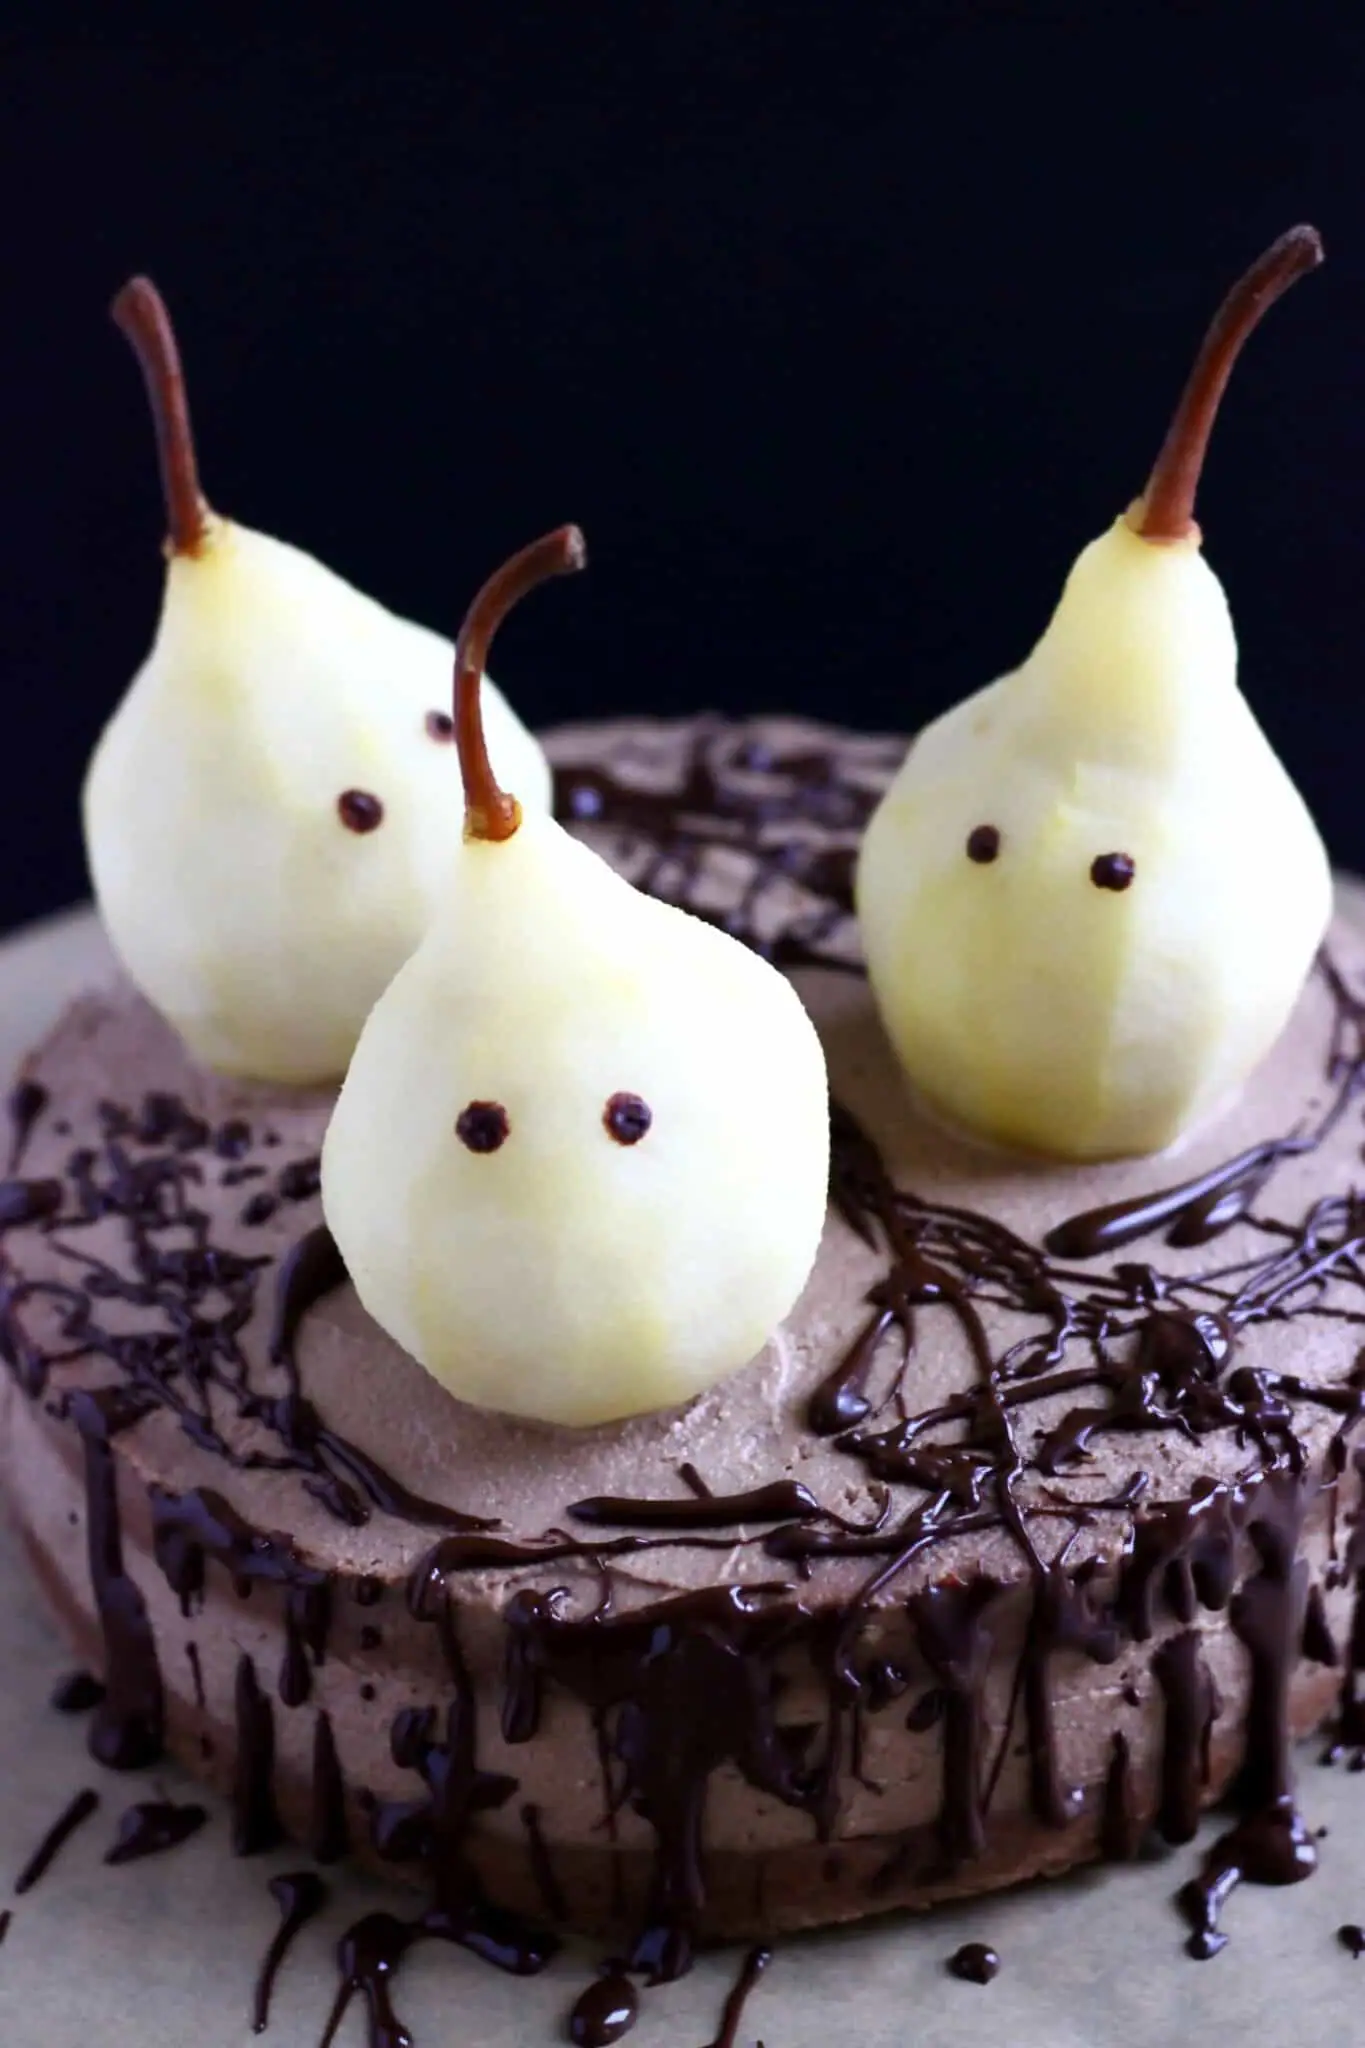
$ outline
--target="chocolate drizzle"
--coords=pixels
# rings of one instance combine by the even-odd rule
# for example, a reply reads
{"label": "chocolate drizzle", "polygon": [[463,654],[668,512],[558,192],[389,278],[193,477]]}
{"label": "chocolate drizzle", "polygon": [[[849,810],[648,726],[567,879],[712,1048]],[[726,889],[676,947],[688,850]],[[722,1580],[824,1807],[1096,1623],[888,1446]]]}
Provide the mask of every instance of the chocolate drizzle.
{"label": "chocolate drizzle", "polygon": [[574,1519],[599,1526],[631,1526],[682,1530],[727,1528],[738,1524],[804,1520],[824,1513],[815,1497],[800,1482],[784,1479],[739,1495],[679,1497],[675,1500],[649,1500],[600,1496],[579,1501],[567,1511]]}
{"label": "chocolate drizzle", "polygon": [[1317,1139],[1300,1137],[1277,1140],[1250,1148],[1224,1164],[1159,1192],[1084,1212],[1053,1228],[1044,1239],[1046,1249],[1059,1258],[1089,1260],[1169,1227],[1165,1240],[1173,1247],[1202,1245],[1246,1216],[1280,1160],[1310,1150],[1324,1132]]}
{"label": "chocolate drizzle", "polygon": [[267,1408],[265,1416],[280,1431],[294,1457],[291,1461],[311,1467],[304,1486],[340,1519],[355,1526],[367,1521],[371,1507],[421,1527],[476,1531],[496,1525],[417,1496],[353,1444],[323,1424],[313,1404],[303,1395],[295,1348],[299,1329],[308,1311],[348,1281],[344,1262],[327,1226],[321,1223],[296,1242],[279,1267],[269,1350],[273,1360],[284,1368],[290,1381],[290,1394]]}

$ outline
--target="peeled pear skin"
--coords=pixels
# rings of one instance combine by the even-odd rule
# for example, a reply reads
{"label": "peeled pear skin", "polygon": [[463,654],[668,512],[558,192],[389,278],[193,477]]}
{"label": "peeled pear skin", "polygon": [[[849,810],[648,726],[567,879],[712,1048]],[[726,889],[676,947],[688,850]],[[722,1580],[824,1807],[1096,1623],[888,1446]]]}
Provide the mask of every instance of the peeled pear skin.
{"label": "peeled pear skin", "polygon": [[[195,1058],[220,1071],[281,1083],[322,1083],[342,1075],[370,1006],[424,932],[463,828],[452,749],[426,735],[425,715],[450,703],[453,649],[442,637],[390,612],[296,547],[216,518],[202,554],[171,557],[156,643],[100,737],[84,781],[83,812],[89,867],[106,929],[131,978],[182,1034]],[[482,695],[493,767],[529,808],[549,808],[552,780],[542,751],[487,680]],[[341,824],[336,799],[351,788],[377,796],[384,816],[375,830],[360,835]]]}
{"label": "peeled pear skin", "polygon": [[[952,1120],[1007,1144],[1073,1160],[1151,1153],[1168,1146],[1236,1091],[1281,1033],[1328,925],[1332,889],[1327,855],[1307,809],[1236,687],[1236,644],[1223,590],[1192,540],[1156,545],[1137,536],[1123,519],[1079,556],[1052,621],[1027,662],[922,731],[869,826],[859,860],[857,902],[869,972],[887,1032],[916,1088]],[[1089,874],[1095,857],[1121,851],[1136,863],[1133,882],[1120,892],[1097,887]],[[1000,831],[999,857],[979,865],[964,851],[969,833],[985,823]]]}
{"label": "peeled pear skin", "polygon": [[[365,1308],[455,1396],[482,1407],[579,1427],[680,1404],[751,1359],[797,1299],[816,1257],[828,1196],[828,1106],[824,1054],[809,1017],[786,979],[735,941],[685,913],[646,898],[547,818],[528,815],[509,841],[463,845],[432,928],[369,1014],[325,1138],[322,1165],[323,1208]],[[511,1130],[496,1152],[473,1154],[455,1134],[460,1112],[473,1101],[501,1103]],[[654,1121],[640,1142],[623,1147],[603,1126],[607,1100],[622,1090],[642,1097]]]}

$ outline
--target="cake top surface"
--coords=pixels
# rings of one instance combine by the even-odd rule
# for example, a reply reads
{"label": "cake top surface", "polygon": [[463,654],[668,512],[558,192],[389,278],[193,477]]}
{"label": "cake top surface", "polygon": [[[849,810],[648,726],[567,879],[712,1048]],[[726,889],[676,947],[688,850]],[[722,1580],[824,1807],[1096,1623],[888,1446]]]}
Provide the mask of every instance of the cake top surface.
{"label": "cake top surface", "polygon": [[[260,1087],[200,1070],[151,1008],[122,983],[79,1000],[27,1068],[28,1131],[14,1166],[38,1213],[7,1231],[11,1317],[50,1360],[51,1387],[118,1384],[131,1457],[162,1490],[220,1494],[259,1530],[287,1530],[300,1557],[349,1573],[405,1576],[440,1542],[443,1562],[486,1585],[596,1582],[607,1560],[622,1603],[719,1582],[792,1587],[805,1599],[897,1596],[967,1565],[1006,1578],[1131,1548],[1132,1522],[1189,1513],[1190,1494],[1317,1458],[1358,1405],[1342,1325],[1365,1321],[1365,1288],[1356,1264],[1361,1012],[1349,990],[1365,987],[1365,943],[1344,914],[1285,1034],[1236,1101],[1161,1158],[1066,1168],[991,1150],[946,1128],[910,1095],[886,1043],[860,965],[850,899],[854,856],[864,822],[904,751],[903,743],[782,720],[699,721],[573,727],[551,737],[561,816],[640,886],[721,922],[792,974],[821,1031],[835,1104],[831,1210],[815,1270],[794,1312],[750,1366],[681,1409],[580,1432],[513,1420],[456,1402],[379,1330],[341,1279],[320,1232],[316,1161],[332,1093]],[[261,1367],[282,1303],[294,1340]]]}

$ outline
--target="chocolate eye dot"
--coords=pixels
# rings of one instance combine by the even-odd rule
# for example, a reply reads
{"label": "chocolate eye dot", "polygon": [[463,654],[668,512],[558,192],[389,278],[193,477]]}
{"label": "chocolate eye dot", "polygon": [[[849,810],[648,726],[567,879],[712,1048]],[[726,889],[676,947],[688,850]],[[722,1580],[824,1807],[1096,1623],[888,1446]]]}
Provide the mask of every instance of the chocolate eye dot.
{"label": "chocolate eye dot", "polygon": [[462,1110],[455,1124],[456,1135],[467,1148],[477,1154],[492,1153],[501,1147],[511,1132],[507,1111],[501,1104],[490,1101],[472,1101]]}
{"label": "chocolate eye dot", "polygon": [[969,859],[978,864],[988,864],[997,858],[1000,850],[1001,836],[998,828],[987,823],[973,828],[967,839],[966,850]]}
{"label": "chocolate eye dot", "polygon": [[438,742],[448,742],[453,738],[455,727],[454,719],[448,712],[433,709],[426,714],[425,729],[429,737]]}
{"label": "chocolate eye dot", "polygon": [[1117,892],[1127,889],[1133,880],[1135,873],[1135,864],[1131,856],[1123,852],[1111,852],[1096,857],[1091,866],[1090,878],[1096,887]]}
{"label": "chocolate eye dot", "polygon": [[636,1144],[645,1136],[652,1124],[652,1111],[640,1096],[626,1092],[617,1092],[610,1097],[604,1109],[603,1123],[610,1136],[618,1143],[627,1146]]}
{"label": "chocolate eye dot", "polygon": [[362,834],[376,830],[383,818],[383,805],[379,798],[369,792],[357,789],[348,789],[337,798],[337,808],[342,823],[351,831]]}

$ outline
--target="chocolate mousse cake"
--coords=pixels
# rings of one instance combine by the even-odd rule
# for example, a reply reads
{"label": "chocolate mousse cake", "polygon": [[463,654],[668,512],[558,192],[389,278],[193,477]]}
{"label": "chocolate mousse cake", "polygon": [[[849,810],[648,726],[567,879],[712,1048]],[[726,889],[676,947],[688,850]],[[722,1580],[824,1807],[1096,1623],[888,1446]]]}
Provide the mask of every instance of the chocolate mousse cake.
{"label": "chocolate mousse cake", "polygon": [[[321,1215],[318,1154],[336,1094],[210,1073],[129,983],[91,989],[66,1011],[19,1077],[0,1214],[3,1488],[41,1582],[77,1653],[105,1682],[89,1743],[104,1764],[131,1770],[169,1752],[228,1793],[238,1853],[292,1836],[324,1861],[353,1853],[423,1887],[412,1921],[375,1916],[352,1933],[357,1979],[424,1933],[458,1940],[517,1970],[537,1968],[559,1923],[623,1937],[634,1967],[675,1975],[696,1939],[772,1934],[962,1895],[1193,1834],[1203,1806],[1231,1792],[1239,1815],[1218,1869],[1283,1883],[1312,1867],[1292,1799],[1291,1742],[1335,1715],[1358,1741],[1355,1669],[1365,1650],[1357,1521],[1365,1280],[1360,1183],[1365,928],[1343,907],[1286,1029],[1238,1097],[1163,1156],[1061,1166],[979,1144],[920,1104],[894,1062],[864,973],[851,897],[856,848],[905,746],[786,720],[566,728],[549,739],[560,819],[642,889],[719,924],[789,974],[820,1030],[832,1098],[829,1218],[807,1287],[757,1358],[683,1407],[582,1430],[511,1418],[457,1401],[366,1315]],[[1186,1900],[1207,1950],[1219,1882]]]}

